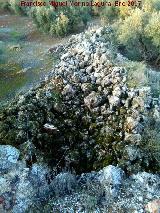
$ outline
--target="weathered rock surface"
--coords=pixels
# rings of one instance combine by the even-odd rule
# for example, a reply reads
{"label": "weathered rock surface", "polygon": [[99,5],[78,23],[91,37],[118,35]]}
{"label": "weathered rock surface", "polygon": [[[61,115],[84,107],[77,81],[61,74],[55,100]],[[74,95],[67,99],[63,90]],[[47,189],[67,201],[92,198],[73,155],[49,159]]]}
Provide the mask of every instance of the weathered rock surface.
{"label": "weathered rock surface", "polygon": [[0,174],[8,171],[16,164],[20,154],[20,151],[13,147],[9,145],[3,146],[4,145],[0,146]]}
{"label": "weathered rock surface", "polygon": [[[8,212],[21,213],[25,212],[30,205],[35,202],[41,202],[46,199],[49,191],[49,187],[47,187],[47,181],[46,176],[49,172],[49,169],[44,165],[33,164],[32,168],[27,168],[26,163],[18,160],[19,155],[19,151],[13,147],[5,145],[0,145],[0,152],[6,154],[5,158],[3,158],[4,161],[3,168],[0,168],[0,174],[1,172],[0,181],[0,209],[4,212]],[[8,161],[10,163],[8,167]],[[1,159],[3,157],[1,154]]]}
{"label": "weathered rock surface", "polygon": [[[52,198],[44,208],[44,212],[50,211],[67,212],[97,212],[95,213],[104,212],[138,212],[145,213],[147,208],[151,212],[159,208],[159,202],[158,198],[160,194],[159,185],[160,181],[160,177],[156,175],[150,174],[145,172],[132,175],[128,178],[124,175],[124,171],[119,168],[109,165],[111,166],[106,167],[98,172],[94,172],[82,174],[77,178],[78,188],[73,192],[69,195],[65,195],[61,197]],[[118,186],[119,190],[115,197],[115,192],[111,193],[115,190],[109,191],[114,188],[111,186]]]}
{"label": "weathered rock surface", "polygon": [[146,206],[146,210],[150,212],[148,213],[156,213],[160,211],[160,200],[158,199],[153,201],[152,201],[147,204]]}
{"label": "weathered rock surface", "polygon": [[106,190],[106,194],[108,194],[108,196],[117,197],[118,195],[119,190],[122,183],[124,177],[124,173],[123,170],[120,169],[110,165],[110,166],[107,167],[103,169],[103,173],[101,174],[99,178],[100,182],[104,187]]}
{"label": "weathered rock surface", "polygon": [[[0,208],[1,212],[11,212],[15,213],[38,212],[81,212],[114,212],[145,212],[145,208],[151,209],[152,205],[150,202],[157,199],[160,195],[160,191],[159,187],[160,181],[160,177],[149,173],[143,172],[127,177],[124,171],[118,167],[110,165],[97,172],[85,173],[78,175],[68,172],[62,172],[57,175],[52,172],[45,164],[33,164],[29,169],[26,165],[24,161],[18,160],[11,166],[10,170],[0,175]],[[8,146],[0,146],[0,149],[4,148],[8,149]],[[10,146],[10,149],[17,150]],[[154,206],[154,209],[159,207]]]}

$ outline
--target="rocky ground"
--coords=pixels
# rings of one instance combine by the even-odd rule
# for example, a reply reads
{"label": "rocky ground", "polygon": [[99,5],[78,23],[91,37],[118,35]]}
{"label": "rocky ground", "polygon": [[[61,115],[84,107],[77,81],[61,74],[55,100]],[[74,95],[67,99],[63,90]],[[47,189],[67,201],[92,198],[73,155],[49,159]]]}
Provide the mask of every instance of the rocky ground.
{"label": "rocky ground", "polygon": [[[0,143],[4,144],[0,148],[1,166],[2,181],[3,185],[0,200],[2,208],[14,212],[25,212],[30,205],[38,211],[43,212],[38,206],[43,203],[44,212],[144,212],[144,207],[149,201],[158,199],[159,193],[159,175],[146,172],[158,173],[159,169],[158,139],[157,132],[159,132],[159,100],[154,101],[149,86],[137,89],[127,86],[127,70],[118,64],[119,56],[110,41],[110,28],[102,29],[103,28],[72,36],[65,48],[65,53],[61,55],[60,60],[51,73],[36,87],[24,94],[19,96],[5,109],[0,113]],[[59,173],[64,169],[72,173],[65,172]]]}
{"label": "rocky ground", "polygon": [[[57,175],[51,176],[51,172],[47,165],[34,163],[29,169],[24,161],[19,160],[20,151],[8,145],[1,145],[0,148],[0,196],[0,212],[11,212],[15,213],[32,212],[70,212],[68,213],[77,212],[82,212],[86,213],[93,212],[97,213],[100,212],[136,212],[141,213],[145,212],[148,208],[147,204],[153,200],[158,200],[160,193],[160,176],[144,172],[139,172],[138,174],[134,174],[129,177],[126,176],[124,171],[117,167],[110,165],[97,172],[85,173],[78,175],[66,171],[62,172]],[[158,208],[155,204],[153,208],[157,209]]]}

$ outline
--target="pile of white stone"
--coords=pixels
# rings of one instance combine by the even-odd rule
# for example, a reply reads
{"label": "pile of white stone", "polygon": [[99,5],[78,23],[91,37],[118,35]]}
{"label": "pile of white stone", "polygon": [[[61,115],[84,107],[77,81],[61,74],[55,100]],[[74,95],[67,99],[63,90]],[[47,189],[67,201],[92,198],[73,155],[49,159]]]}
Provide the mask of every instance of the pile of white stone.
{"label": "pile of white stone", "polygon": [[[113,162],[125,168],[128,173],[132,174],[141,170],[144,164],[149,165],[149,157],[140,147],[142,140],[142,134],[145,129],[149,114],[152,114],[153,100],[151,96],[149,88],[135,89],[128,88],[127,83],[127,70],[123,67],[116,66],[116,60],[117,54],[111,49],[110,42],[106,39],[108,29],[99,29],[72,36],[65,48],[66,52],[62,55],[59,63],[55,66],[53,70],[39,86],[21,96],[12,104],[8,108],[1,117],[1,124],[5,124],[0,133],[0,140],[6,143],[5,138],[15,140],[8,143],[15,143],[22,144],[28,141],[34,144],[34,148],[44,146],[44,151],[52,153],[53,158],[59,153],[64,155],[59,157],[68,163],[74,164],[82,170],[80,163],[81,158],[87,159],[87,164],[93,164],[92,168],[96,168],[96,164],[101,163],[100,168],[104,165],[101,161],[110,154]],[[47,200],[50,195],[54,198],[50,200],[53,212],[75,212],[124,212],[144,212],[145,205],[150,201],[156,199],[160,196],[159,183],[159,176],[143,172],[131,176],[127,179],[123,170],[117,167],[111,165],[97,172],[76,176],[66,173],[59,174],[52,179],[48,181],[47,177],[50,171],[47,167],[39,163],[37,157],[37,163],[28,168],[24,159],[19,161],[20,152],[16,149],[10,146],[0,145],[0,207],[2,211],[10,210],[14,213],[23,213],[30,205],[34,204],[38,206]],[[100,136],[102,136],[101,143],[96,139]],[[60,140],[61,141],[54,146],[54,142]],[[6,137],[8,133],[13,137]],[[77,150],[81,150],[77,155]],[[53,159],[55,162],[60,160]]]}

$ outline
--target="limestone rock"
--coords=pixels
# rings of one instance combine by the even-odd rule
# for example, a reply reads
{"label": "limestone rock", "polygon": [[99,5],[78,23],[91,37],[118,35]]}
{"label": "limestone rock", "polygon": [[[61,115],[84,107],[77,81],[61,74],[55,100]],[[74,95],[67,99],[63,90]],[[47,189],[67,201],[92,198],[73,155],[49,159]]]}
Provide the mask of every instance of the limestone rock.
{"label": "limestone rock", "polygon": [[116,197],[118,194],[119,188],[121,185],[124,177],[124,173],[121,169],[114,166],[113,166],[109,165],[111,166],[106,167],[102,170],[102,172],[103,170],[102,175],[100,175],[99,179],[101,183],[105,187],[106,191],[107,194],[109,192],[108,196],[110,195],[114,197]]}
{"label": "limestone rock", "polygon": [[90,109],[98,106],[103,103],[105,99],[104,98],[104,97],[93,91],[94,92],[91,92],[88,96],[84,98],[84,102],[86,106]]}
{"label": "limestone rock", "polygon": [[7,145],[0,145],[0,173],[4,171],[8,171],[10,169],[15,165],[18,159],[20,154],[19,150],[11,146]]}
{"label": "limestone rock", "polygon": [[149,213],[159,213],[160,209],[160,200],[158,199],[156,200],[154,200],[148,203],[145,208],[148,212],[149,210]]}
{"label": "limestone rock", "polygon": [[68,172],[64,172],[66,173],[61,173],[56,176],[52,184],[53,190],[55,191],[56,195],[62,195],[73,192],[74,188],[75,190],[76,184],[76,177],[72,174]]}

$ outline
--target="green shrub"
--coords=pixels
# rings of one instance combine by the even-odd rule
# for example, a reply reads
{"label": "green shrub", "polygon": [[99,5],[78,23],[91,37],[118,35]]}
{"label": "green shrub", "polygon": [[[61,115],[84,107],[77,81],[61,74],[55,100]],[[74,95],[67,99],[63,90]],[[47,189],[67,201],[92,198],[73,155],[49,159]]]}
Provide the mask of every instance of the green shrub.
{"label": "green shrub", "polygon": [[127,83],[130,88],[141,88],[148,85],[147,70],[146,64],[141,62],[137,62],[127,61],[129,62],[124,62],[126,63],[122,65],[125,66],[125,67],[127,71]]}
{"label": "green shrub", "polygon": [[122,19],[118,21],[117,22],[114,26],[114,28],[117,34],[117,42],[125,47],[125,50],[127,55],[130,59],[135,60],[141,61],[144,60],[148,62],[153,62],[154,60],[154,65],[158,59],[160,52],[160,47],[159,49],[160,41],[159,37],[160,33],[160,16],[158,12],[152,12],[154,13],[146,12],[144,11],[137,8],[138,9],[132,10],[131,15],[127,17],[123,20]]}
{"label": "green shrub", "polygon": [[47,32],[54,36],[54,35],[59,36],[64,36],[72,32],[74,32],[78,31],[80,27],[84,27],[87,23],[90,17],[90,9],[85,8],[81,7],[59,7],[55,8],[51,6],[45,6],[47,7],[36,8],[32,8],[29,13],[33,19],[35,23],[40,30],[44,32]]}
{"label": "green shrub", "polygon": [[[144,152],[147,155],[145,156],[143,157],[146,158],[146,163],[146,164],[150,164],[149,163],[147,160],[148,159],[153,163],[150,166],[150,170],[155,171],[160,171],[160,134],[159,121],[156,121],[149,117],[146,130],[143,136],[143,143],[141,144],[141,148]],[[148,158],[147,159],[146,156],[148,156]]]}
{"label": "green shrub", "polygon": [[61,13],[57,19],[56,18],[56,23],[52,24],[51,25],[50,31],[51,35],[63,36],[67,34],[67,33],[70,29],[69,28],[69,20],[67,16],[62,13]]}
{"label": "green shrub", "polygon": [[[114,32],[114,40],[112,40],[116,45],[128,58],[132,60],[141,61],[145,60],[153,65],[159,65],[160,61],[160,0],[144,0],[141,5],[137,6],[127,7],[122,6],[118,7],[110,6],[112,7],[106,7],[99,10],[101,11],[99,14],[104,24],[111,24]],[[114,0],[111,1],[114,2]]]}
{"label": "green shrub", "polygon": [[39,29],[42,31],[47,32],[49,32],[51,27],[51,24],[56,17],[55,11],[54,11],[52,7],[34,7],[36,8],[31,8],[30,13],[29,11],[29,15],[33,18],[33,20],[38,28]]}
{"label": "green shrub", "polygon": [[9,2],[4,0],[5,1],[0,2],[0,9],[4,11],[10,11],[10,6]]}
{"label": "green shrub", "polygon": [[13,12],[19,15],[26,15],[28,8],[26,7],[20,7],[19,2],[20,4],[20,0],[11,0],[9,1],[11,10],[15,11]]}
{"label": "green shrub", "polygon": [[[145,54],[144,48],[145,50],[144,41],[144,36],[143,38],[144,32],[144,24],[142,24],[146,21],[146,17],[144,15],[143,11],[139,9],[134,10],[136,11],[132,11],[132,14],[128,17],[127,17],[123,20],[118,21],[115,25],[115,27],[117,35],[117,41],[121,44],[119,45],[124,45],[126,48],[129,58],[137,60],[139,59],[142,60],[142,59],[147,56],[143,55]],[[133,46],[136,47],[136,51],[134,52]]]}
{"label": "green shrub", "polygon": [[151,38],[151,39],[153,43],[156,47],[160,47],[160,12],[156,13],[153,13],[150,19],[149,18],[149,22],[147,26],[146,27],[145,31],[147,35],[147,37]]}

